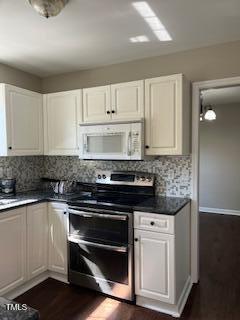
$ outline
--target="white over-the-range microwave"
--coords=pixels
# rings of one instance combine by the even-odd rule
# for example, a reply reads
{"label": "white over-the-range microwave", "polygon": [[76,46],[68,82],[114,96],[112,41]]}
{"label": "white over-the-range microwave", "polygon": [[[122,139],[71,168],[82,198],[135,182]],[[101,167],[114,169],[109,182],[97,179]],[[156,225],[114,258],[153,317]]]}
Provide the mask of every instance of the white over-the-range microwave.
{"label": "white over-the-range microwave", "polygon": [[79,131],[79,147],[80,153],[79,155],[80,159],[91,159],[114,160],[142,160],[144,156],[144,120],[139,121],[105,124],[81,124]]}

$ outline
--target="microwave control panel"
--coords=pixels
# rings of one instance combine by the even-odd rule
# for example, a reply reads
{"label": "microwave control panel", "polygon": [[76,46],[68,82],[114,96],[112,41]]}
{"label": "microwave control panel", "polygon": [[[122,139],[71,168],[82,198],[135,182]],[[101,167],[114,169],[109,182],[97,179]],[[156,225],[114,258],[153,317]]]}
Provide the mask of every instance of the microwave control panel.
{"label": "microwave control panel", "polygon": [[138,154],[140,151],[140,135],[138,131],[133,131],[132,134],[132,153],[134,154]]}

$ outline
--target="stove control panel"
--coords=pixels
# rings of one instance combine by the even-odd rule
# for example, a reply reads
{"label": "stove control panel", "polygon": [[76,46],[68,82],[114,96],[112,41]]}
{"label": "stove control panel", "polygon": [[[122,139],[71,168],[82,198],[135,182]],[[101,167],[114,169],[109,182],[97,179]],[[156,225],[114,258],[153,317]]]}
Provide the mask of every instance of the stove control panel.
{"label": "stove control panel", "polygon": [[98,170],[96,173],[96,183],[100,184],[119,185],[143,186],[153,187],[155,178],[154,174],[145,172],[120,171],[107,171]]}

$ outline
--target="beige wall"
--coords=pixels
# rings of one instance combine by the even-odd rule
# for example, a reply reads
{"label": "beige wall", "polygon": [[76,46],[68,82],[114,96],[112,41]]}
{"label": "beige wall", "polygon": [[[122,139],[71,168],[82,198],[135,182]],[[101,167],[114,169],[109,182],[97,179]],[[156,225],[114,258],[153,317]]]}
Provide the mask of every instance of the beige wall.
{"label": "beige wall", "polygon": [[177,73],[184,73],[190,81],[199,81],[236,76],[240,76],[240,41],[230,43],[204,48],[198,49],[162,56],[134,61],[126,63],[118,64],[90,70],[71,73],[44,78],[42,84],[43,92],[53,92],[107,84],[135,80]]}
{"label": "beige wall", "polygon": [[39,92],[41,92],[42,86],[41,79],[38,77],[30,74],[11,67],[3,64],[0,64],[0,83],[5,83],[15,85],[19,87]]}
{"label": "beige wall", "polygon": [[200,127],[200,207],[240,210],[240,126],[239,122],[240,116],[240,102],[239,104],[221,105],[215,107],[217,117],[216,121],[210,122],[201,122]]}

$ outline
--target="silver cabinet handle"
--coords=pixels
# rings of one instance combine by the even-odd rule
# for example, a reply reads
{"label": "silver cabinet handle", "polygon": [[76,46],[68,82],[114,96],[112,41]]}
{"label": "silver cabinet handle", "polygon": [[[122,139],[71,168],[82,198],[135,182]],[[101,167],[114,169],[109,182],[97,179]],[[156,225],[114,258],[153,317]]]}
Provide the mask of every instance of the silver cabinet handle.
{"label": "silver cabinet handle", "polygon": [[123,246],[118,246],[108,245],[97,243],[87,241],[78,239],[74,238],[76,237],[70,236],[68,237],[68,241],[73,243],[86,245],[99,248],[104,248],[102,249],[113,251],[126,253],[127,251],[127,247]]}
{"label": "silver cabinet handle", "polygon": [[[70,214],[74,214],[88,218],[92,218],[96,217],[99,218],[103,218],[107,219],[114,220],[126,221],[128,217],[126,215],[122,215],[122,213],[118,215],[114,212],[116,214],[110,214],[94,212],[82,211],[71,209],[68,210],[68,211]],[[103,210],[101,211],[105,212],[108,210]]]}

